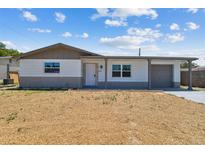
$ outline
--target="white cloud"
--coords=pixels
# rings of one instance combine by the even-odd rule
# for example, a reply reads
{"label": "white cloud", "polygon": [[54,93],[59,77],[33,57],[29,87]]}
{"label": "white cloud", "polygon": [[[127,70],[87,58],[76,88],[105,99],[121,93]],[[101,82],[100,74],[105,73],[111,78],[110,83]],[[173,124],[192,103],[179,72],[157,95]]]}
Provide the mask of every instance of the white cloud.
{"label": "white cloud", "polygon": [[42,33],[51,33],[51,30],[50,29],[46,29],[36,28],[28,28],[28,31]]}
{"label": "white cloud", "polygon": [[59,12],[55,12],[55,17],[56,21],[60,23],[64,23],[66,18],[66,17],[63,13]]}
{"label": "white cloud", "polygon": [[106,25],[113,27],[126,26],[127,26],[127,22],[126,22],[122,20],[113,20],[107,19],[105,22]]}
{"label": "white cloud", "polygon": [[100,43],[104,44],[108,46],[120,49],[131,50],[136,50],[140,48],[147,49],[145,50],[155,51],[160,49],[155,45],[140,45],[148,40],[145,39],[145,38],[133,36],[123,35],[124,36],[119,36],[111,38],[105,37],[100,39]]}
{"label": "white cloud", "polygon": [[155,28],[159,28],[163,25],[160,24],[157,24],[156,23]]}
{"label": "white cloud", "polygon": [[5,44],[6,46],[6,48],[12,49],[16,48],[16,46],[13,42],[6,40],[2,41],[0,41],[1,42]]}
{"label": "white cloud", "polygon": [[[163,35],[158,29],[144,28],[135,28],[132,27],[127,30],[127,35],[124,35],[112,37],[104,37],[100,38],[100,43],[101,43],[108,46],[120,49],[136,50],[137,49],[140,47],[142,48],[146,48],[147,50],[154,51],[159,50],[159,49],[156,45],[152,44],[152,43],[156,41],[163,36],[169,42],[174,43],[178,42],[183,41],[185,37],[180,33],[171,34]],[[149,46],[149,50],[148,48]]]}
{"label": "white cloud", "polygon": [[81,37],[84,38],[88,38],[90,36],[88,34],[84,32]]}
{"label": "white cloud", "polygon": [[90,18],[93,20],[94,20],[101,17],[111,17],[113,20],[113,18],[117,18],[126,19],[131,16],[141,17],[142,16],[146,16],[152,19],[156,19],[158,16],[157,12],[153,9],[145,8],[146,9],[140,8],[119,8],[115,9],[95,9],[97,10],[97,14],[95,14]]}
{"label": "white cloud", "polygon": [[67,37],[72,37],[72,34],[69,32],[64,32],[62,35],[62,37],[69,38]]}
{"label": "white cloud", "polygon": [[193,14],[197,13],[199,9],[195,8],[190,8],[186,11],[192,13]]}
{"label": "white cloud", "polygon": [[92,18],[90,19],[94,20],[98,18],[103,17],[109,16],[109,9],[105,8],[99,8],[95,10],[98,12],[90,17]]}
{"label": "white cloud", "polygon": [[[137,48],[137,46],[133,49],[124,49],[126,50],[122,49],[116,48],[114,50],[112,49],[97,50],[99,51],[97,52],[103,55],[110,56],[116,55],[114,56],[134,56],[138,55],[139,48],[141,48],[141,55],[146,56],[144,55],[149,55],[149,57],[151,53],[155,53],[160,51],[160,48],[157,46],[153,44],[149,45],[138,46]],[[153,51],[155,52],[150,52]]]}
{"label": "white cloud", "polygon": [[197,57],[200,59],[194,62],[196,62],[201,66],[205,66],[205,49],[201,48],[197,49],[192,48],[191,50],[190,48],[188,49],[179,50],[175,49],[174,51],[166,50],[167,51],[163,50],[163,51],[158,53],[159,56],[177,56],[181,57],[179,56],[183,57],[187,56],[188,57]]}
{"label": "white cloud", "polygon": [[143,28],[145,29],[139,28],[129,28],[127,31],[128,34],[130,35],[134,35],[139,36],[152,40],[154,40],[162,36],[162,34],[158,31],[160,30],[153,30],[150,28]]}
{"label": "white cloud", "polygon": [[173,22],[170,26],[170,30],[180,30],[180,28],[178,24],[174,23]]}
{"label": "white cloud", "polygon": [[[141,48],[142,51],[158,51],[161,49],[159,47],[153,44],[154,45],[145,45],[138,47]],[[138,49],[138,48],[137,47],[137,49]]]}
{"label": "white cloud", "polygon": [[135,36],[123,35],[124,36],[110,37],[102,37],[100,40],[100,42],[109,46],[120,48],[135,48],[135,46],[137,46],[146,41],[146,39],[144,38]]}
{"label": "white cloud", "polygon": [[83,38],[83,39],[87,39],[89,37],[88,33],[85,32],[81,35],[76,35],[76,37]]}
{"label": "white cloud", "polygon": [[22,15],[27,21],[34,22],[36,22],[38,20],[37,16],[36,16],[30,12],[28,11],[24,11],[23,10]]}
{"label": "white cloud", "polygon": [[195,30],[199,28],[200,26],[201,25],[196,25],[198,24],[191,22],[187,22],[189,23],[186,23],[188,29],[191,30]]}
{"label": "white cloud", "polygon": [[148,49],[148,48],[153,51],[153,50],[157,50],[159,48],[154,45],[144,44],[146,43],[150,43],[155,41],[163,35],[158,31],[160,30],[153,30],[150,28],[143,28],[145,29],[139,28],[129,28],[127,31],[127,35],[123,35],[114,37],[104,37],[100,38],[100,43],[101,43],[108,46],[120,49],[124,49],[135,50],[139,48],[139,47]]}
{"label": "white cloud", "polygon": [[176,33],[174,34],[167,34],[166,39],[168,42],[173,43],[179,42],[184,40],[184,36],[180,33]]}
{"label": "white cloud", "polygon": [[100,39],[100,43],[104,44],[111,47],[122,49],[138,49],[141,44],[145,42],[150,42],[150,40],[146,38],[142,37],[126,35],[121,35],[123,36],[111,37],[103,37]]}
{"label": "white cloud", "polygon": [[138,17],[143,16],[147,16],[151,18],[152,19],[156,19],[158,16],[157,12],[155,10],[147,8],[118,8],[114,10],[112,14],[112,17],[126,18],[130,16],[136,16]]}

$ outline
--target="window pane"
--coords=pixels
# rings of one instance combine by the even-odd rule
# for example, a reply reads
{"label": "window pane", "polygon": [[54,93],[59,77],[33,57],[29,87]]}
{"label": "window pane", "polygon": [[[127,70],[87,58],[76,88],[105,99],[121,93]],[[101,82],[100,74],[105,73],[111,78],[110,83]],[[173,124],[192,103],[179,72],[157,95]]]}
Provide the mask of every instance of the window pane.
{"label": "window pane", "polygon": [[59,73],[60,71],[60,63],[54,62],[47,62],[47,64],[46,62],[44,66],[45,72],[46,73]]}
{"label": "window pane", "polygon": [[45,67],[51,67],[50,63],[45,63]]}
{"label": "window pane", "polygon": [[58,63],[53,63],[53,67],[59,67],[61,65]]}
{"label": "window pane", "polygon": [[121,65],[112,65],[112,70],[120,71],[121,69]]}
{"label": "window pane", "polygon": [[117,71],[113,71],[115,72],[112,72],[112,77],[121,77],[121,72]]}
{"label": "window pane", "polygon": [[122,75],[124,77],[131,77],[131,72],[123,72]]}
{"label": "window pane", "polygon": [[129,70],[130,72],[131,68],[131,65],[123,65],[123,70]]}

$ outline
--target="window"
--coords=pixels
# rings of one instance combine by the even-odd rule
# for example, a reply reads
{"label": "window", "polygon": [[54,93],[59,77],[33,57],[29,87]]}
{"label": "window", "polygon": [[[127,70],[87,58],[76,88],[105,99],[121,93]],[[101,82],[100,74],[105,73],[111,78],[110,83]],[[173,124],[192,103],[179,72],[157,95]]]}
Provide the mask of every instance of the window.
{"label": "window", "polygon": [[59,73],[60,71],[60,63],[58,62],[46,62],[44,67],[45,69],[45,73]]}
{"label": "window", "polygon": [[131,77],[131,65],[112,65],[112,77]]}
{"label": "window", "polygon": [[131,77],[131,65],[122,65],[122,77]]}
{"label": "window", "polygon": [[121,77],[121,65],[112,65],[112,77]]}

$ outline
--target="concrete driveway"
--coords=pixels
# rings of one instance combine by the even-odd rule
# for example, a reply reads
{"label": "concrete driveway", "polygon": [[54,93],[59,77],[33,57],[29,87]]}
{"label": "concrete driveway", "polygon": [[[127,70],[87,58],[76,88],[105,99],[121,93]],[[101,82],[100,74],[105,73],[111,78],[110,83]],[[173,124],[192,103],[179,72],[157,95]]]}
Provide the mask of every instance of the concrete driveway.
{"label": "concrete driveway", "polygon": [[201,103],[205,104],[205,91],[165,91],[165,93],[174,95],[179,97],[183,97],[188,100],[192,100],[192,101]]}

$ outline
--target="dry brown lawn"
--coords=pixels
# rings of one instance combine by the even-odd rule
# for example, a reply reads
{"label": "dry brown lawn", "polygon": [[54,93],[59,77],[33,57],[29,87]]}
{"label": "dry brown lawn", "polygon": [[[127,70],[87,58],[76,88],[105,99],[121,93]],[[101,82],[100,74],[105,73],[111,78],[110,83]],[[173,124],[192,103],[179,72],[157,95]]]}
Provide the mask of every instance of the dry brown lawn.
{"label": "dry brown lawn", "polygon": [[119,91],[111,90],[107,91],[99,90],[82,90],[46,91],[2,90],[0,93],[0,144],[205,144],[205,105],[195,103],[173,96],[165,94],[161,92],[131,91]]}

